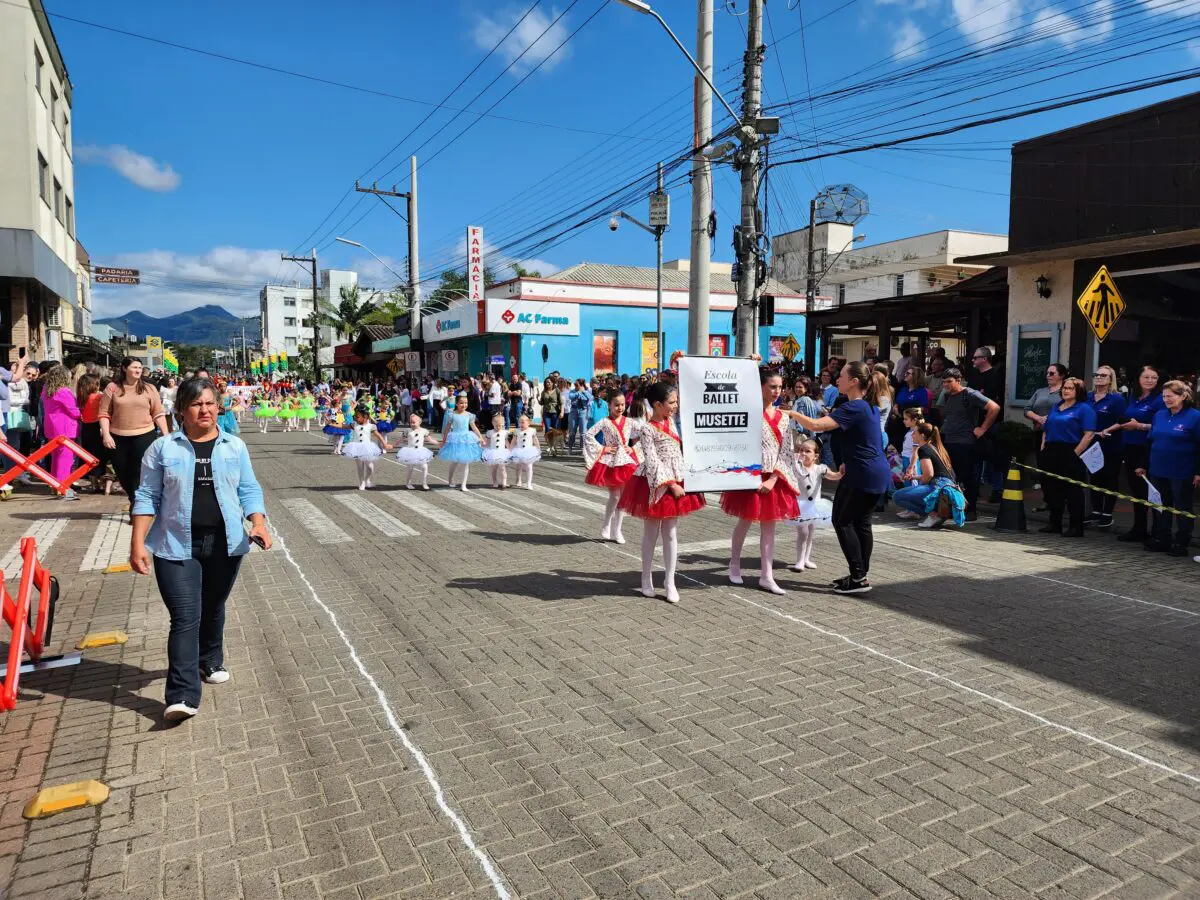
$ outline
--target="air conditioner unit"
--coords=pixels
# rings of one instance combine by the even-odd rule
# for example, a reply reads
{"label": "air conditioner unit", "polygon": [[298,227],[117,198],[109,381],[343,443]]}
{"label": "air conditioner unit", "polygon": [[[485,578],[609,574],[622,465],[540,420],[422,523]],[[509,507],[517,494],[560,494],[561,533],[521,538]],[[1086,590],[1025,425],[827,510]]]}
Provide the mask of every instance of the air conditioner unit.
{"label": "air conditioner unit", "polygon": [[46,328],[61,329],[61,319],[60,308],[57,304],[46,309]]}

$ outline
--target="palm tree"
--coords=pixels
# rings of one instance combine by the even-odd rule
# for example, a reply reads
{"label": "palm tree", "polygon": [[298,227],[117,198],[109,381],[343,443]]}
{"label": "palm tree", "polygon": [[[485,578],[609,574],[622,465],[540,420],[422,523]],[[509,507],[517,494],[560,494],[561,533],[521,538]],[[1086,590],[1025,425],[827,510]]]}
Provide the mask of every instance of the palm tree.
{"label": "palm tree", "polygon": [[353,338],[367,322],[368,317],[376,308],[376,304],[371,300],[361,300],[358,284],[350,287],[342,286],[339,291],[340,301],[336,307],[326,302],[322,302],[320,316],[323,323],[332,327],[342,339]]}

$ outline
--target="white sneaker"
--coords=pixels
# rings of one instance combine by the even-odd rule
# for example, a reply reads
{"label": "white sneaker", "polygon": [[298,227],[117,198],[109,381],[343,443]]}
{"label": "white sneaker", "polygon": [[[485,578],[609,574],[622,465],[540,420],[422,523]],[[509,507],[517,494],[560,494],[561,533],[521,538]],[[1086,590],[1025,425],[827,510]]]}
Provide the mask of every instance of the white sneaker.
{"label": "white sneaker", "polygon": [[218,666],[210,670],[201,670],[202,679],[205,683],[212,684],[222,684],[229,681],[231,677],[229,672],[222,666]]}
{"label": "white sneaker", "polygon": [[902,510],[897,513],[897,518],[904,519],[918,519],[922,517],[918,514],[910,510]]}
{"label": "white sneaker", "polygon": [[67,501],[78,501],[80,498],[78,494],[72,489],[68,489],[61,497],[62,500]]}
{"label": "white sneaker", "polygon": [[164,721],[171,723],[176,723],[189,719],[197,714],[198,709],[186,703],[179,702],[168,706],[164,712]]}
{"label": "white sneaker", "polygon": [[938,527],[942,524],[942,519],[935,515],[931,514],[918,523],[918,527],[924,529],[930,529]]}

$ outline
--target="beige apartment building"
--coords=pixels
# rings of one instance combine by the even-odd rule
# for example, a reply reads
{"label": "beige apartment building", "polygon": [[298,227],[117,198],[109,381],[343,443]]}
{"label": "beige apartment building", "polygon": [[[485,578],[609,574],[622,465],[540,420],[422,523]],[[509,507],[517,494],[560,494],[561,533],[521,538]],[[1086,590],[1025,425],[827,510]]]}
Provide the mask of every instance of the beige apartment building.
{"label": "beige apartment building", "polygon": [[72,88],[67,70],[41,0],[21,0],[0,5],[0,359],[16,358],[17,348],[26,347],[34,359],[61,359],[63,306],[78,316],[79,293],[72,149]]}

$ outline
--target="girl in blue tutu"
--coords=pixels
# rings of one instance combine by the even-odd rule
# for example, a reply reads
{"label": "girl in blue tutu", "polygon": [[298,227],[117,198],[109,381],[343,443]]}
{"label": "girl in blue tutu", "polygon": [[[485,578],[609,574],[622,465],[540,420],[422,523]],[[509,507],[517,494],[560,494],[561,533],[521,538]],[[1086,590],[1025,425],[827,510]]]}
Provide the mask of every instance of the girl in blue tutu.
{"label": "girl in blue tutu", "polygon": [[458,466],[461,465],[463,469],[460,487],[463,492],[468,490],[467,483],[470,463],[480,461],[482,457],[482,446],[486,441],[476,425],[476,418],[474,414],[467,412],[467,395],[461,392],[456,395],[454,411],[445,416],[443,427],[443,444],[437,458],[450,463],[449,483],[451,487],[455,487]]}

